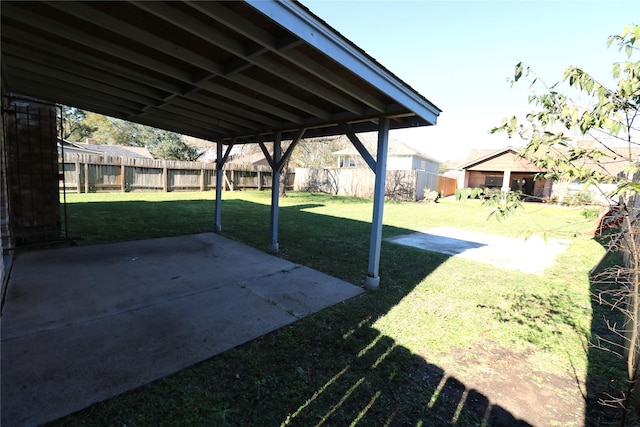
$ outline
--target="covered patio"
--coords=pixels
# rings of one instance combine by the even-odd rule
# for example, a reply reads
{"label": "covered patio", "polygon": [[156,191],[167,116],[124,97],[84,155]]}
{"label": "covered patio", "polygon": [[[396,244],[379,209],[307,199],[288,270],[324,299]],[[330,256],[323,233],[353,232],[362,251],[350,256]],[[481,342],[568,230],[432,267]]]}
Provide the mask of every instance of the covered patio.
{"label": "covered patio", "polygon": [[[65,105],[217,142],[216,204],[211,216],[212,232],[223,228],[222,168],[235,144],[258,144],[267,157],[276,181],[288,157],[302,138],[346,134],[376,175],[366,286],[372,290],[378,287],[387,148],[390,129],[434,125],[441,110],[298,2],[257,0],[238,2],[2,2],[2,175],[2,253],[6,260],[0,271],[3,287],[2,334],[2,425],[33,425],[42,423],[179,370],[361,292],[361,288],[211,234],[161,240],[12,254],[21,248],[21,226],[38,227],[38,223],[17,209],[24,194],[30,194],[34,212],[46,205],[52,211],[58,210],[57,173],[26,176],[23,164],[33,165],[47,156],[24,160],[23,147],[37,148],[39,153],[56,153],[56,134],[40,130],[52,127],[54,105]],[[272,186],[269,249],[278,253],[279,187]],[[377,157],[372,156],[358,138],[358,132],[378,131]],[[23,113],[32,105],[45,106],[36,132],[23,133],[23,126],[33,126],[31,115]],[[84,251],[83,262],[74,262],[74,251]],[[86,253],[95,254],[88,263]]]}
{"label": "covered patio", "polygon": [[[298,2],[257,0],[238,2],[31,2],[2,2],[2,91],[4,116],[15,114],[15,102],[24,102],[24,96],[75,107],[216,142],[217,146],[217,167],[220,172],[233,146],[237,144],[259,144],[274,171],[273,180],[278,180],[286,160],[302,138],[346,134],[377,176],[373,211],[367,285],[375,289],[379,283],[379,259],[389,130],[435,124],[441,110]],[[273,187],[270,246],[274,253],[278,251],[278,187]],[[372,156],[357,137],[358,132],[378,131],[377,159]],[[215,230],[222,229],[222,174],[218,173]],[[291,141],[286,151],[282,150],[282,141]],[[55,141],[43,140],[39,144],[55,145]]]}

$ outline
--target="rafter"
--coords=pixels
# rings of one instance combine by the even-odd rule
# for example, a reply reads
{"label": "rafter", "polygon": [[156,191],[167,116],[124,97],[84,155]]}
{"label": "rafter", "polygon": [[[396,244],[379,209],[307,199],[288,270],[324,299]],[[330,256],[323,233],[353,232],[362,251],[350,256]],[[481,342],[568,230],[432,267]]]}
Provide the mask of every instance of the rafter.
{"label": "rafter", "polygon": [[[276,75],[286,75],[288,82],[315,95],[356,113],[360,112],[363,107],[345,97],[332,92],[305,77],[262,55],[270,50],[266,45],[255,42],[251,45],[245,45],[199,21],[194,22],[191,16],[164,3],[152,2],[142,2],[135,5],[223,49],[224,49],[238,57],[223,67],[226,76],[230,76],[254,65]],[[300,42],[296,39],[288,39],[286,43],[273,41],[273,44],[281,49],[291,48]]]}

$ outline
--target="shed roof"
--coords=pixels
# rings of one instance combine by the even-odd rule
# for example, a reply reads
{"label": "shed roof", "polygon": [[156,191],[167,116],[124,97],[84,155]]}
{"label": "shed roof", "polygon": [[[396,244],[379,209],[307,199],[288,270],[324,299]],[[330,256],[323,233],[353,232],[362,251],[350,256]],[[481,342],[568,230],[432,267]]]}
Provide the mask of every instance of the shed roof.
{"label": "shed roof", "polygon": [[293,139],[299,130],[306,129],[305,138],[341,134],[346,123],[356,132],[378,130],[378,119],[390,118],[390,129],[434,125],[441,110],[320,19],[298,2],[271,0],[248,0],[243,2],[189,1],[156,2],[138,1],[99,2],[2,1],[2,91],[34,97],[213,141],[243,143],[272,140],[275,132],[281,132],[283,139]]}

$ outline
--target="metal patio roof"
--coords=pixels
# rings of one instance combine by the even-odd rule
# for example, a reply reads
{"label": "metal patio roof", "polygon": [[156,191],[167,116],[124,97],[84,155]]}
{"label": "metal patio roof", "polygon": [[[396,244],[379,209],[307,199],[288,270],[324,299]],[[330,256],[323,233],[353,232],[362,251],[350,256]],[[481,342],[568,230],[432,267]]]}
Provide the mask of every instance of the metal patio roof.
{"label": "metal patio roof", "polygon": [[346,123],[353,132],[377,131],[379,118],[389,118],[391,129],[435,124],[440,110],[298,2],[269,0],[251,0],[243,2],[186,1],[164,2],[135,1],[100,2],[60,1],[40,2],[6,1],[1,2],[2,66],[2,92],[29,96],[213,141],[243,143],[273,140],[275,132],[281,132],[282,139],[291,139],[303,129],[305,138],[341,134]]}

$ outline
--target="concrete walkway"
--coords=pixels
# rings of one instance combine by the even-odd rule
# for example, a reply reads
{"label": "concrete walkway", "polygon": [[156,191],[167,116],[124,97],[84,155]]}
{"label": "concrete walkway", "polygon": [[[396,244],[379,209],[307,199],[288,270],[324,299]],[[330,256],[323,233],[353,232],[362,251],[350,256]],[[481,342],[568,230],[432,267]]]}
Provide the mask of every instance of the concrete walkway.
{"label": "concrete walkway", "polygon": [[553,265],[557,256],[568,248],[570,241],[552,238],[546,240],[534,235],[527,239],[518,239],[465,230],[442,227],[437,227],[426,231],[396,236],[386,239],[390,242],[467,259],[492,265],[496,267],[516,270],[531,274],[542,276],[545,269]]}
{"label": "concrete walkway", "polygon": [[1,423],[3,427],[39,425],[171,374],[293,322],[307,315],[362,293],[362,288],[268,254],[212,233],[85,247],[35,251],[19,254],[14,261],[1,321]]}

